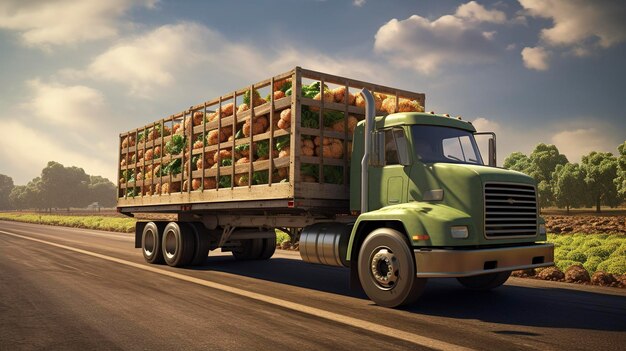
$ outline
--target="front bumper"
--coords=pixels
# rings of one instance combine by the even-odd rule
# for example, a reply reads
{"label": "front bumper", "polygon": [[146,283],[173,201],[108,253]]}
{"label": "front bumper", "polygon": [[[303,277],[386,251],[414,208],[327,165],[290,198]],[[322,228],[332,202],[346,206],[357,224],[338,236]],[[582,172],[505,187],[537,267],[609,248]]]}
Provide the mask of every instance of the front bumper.
{"label": "front bumper", "polygon": [[487,249],[464,250],[428,249],[414,249],[417,277],[461,277],[500,272],[550,266],[554,264],[554,244],[535,244],[528,246],[523,246]]}

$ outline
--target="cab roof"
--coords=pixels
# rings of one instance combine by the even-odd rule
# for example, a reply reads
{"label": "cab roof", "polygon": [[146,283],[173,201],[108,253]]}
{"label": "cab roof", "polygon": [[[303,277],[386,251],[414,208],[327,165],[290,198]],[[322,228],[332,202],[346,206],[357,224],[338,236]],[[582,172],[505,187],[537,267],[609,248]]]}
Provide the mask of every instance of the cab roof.
{"label": "cab roof", "polygon": [[418,112],[403,112],[382,116],[376,117],[376,127],[381,128],[404,125],[433,125],[456,128],[466,130],[472,132],[476,132],[475,127],[468,121],[458,119],[454,117],[448,117],[443,115]]}

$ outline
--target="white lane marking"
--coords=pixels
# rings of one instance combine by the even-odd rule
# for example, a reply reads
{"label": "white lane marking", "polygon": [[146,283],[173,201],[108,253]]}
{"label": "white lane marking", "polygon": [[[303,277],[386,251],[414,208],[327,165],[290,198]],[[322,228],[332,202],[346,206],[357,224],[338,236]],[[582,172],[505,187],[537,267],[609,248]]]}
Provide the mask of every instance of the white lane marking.
{"label": "white lane marking", "polygon": [[472,349],[431,338],[399,330],[382,325],[346,316],[316,308],[284,300],[205,280],[153,267],[77,248],[4,231],[0,230],[3,234],[52,246],[113,262],[135,268],[203,286],[270,304],[280,307],[290,309],[297,312],[304,313],[314,316],[379,334],[433,349],[438,350],[472,350]]}

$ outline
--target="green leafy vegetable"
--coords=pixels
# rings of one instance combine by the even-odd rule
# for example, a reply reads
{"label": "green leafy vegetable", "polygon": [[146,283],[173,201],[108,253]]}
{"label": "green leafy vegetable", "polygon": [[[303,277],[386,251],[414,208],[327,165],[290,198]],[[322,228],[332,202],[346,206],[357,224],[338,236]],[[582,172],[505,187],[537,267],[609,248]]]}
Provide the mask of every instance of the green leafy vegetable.
{"label": "green leafy vegetable", "polygon": [[301,174],[313,177],[317,180],[319,175],[319,166],[314,164],[302,164],[301,167]]}
{"label": "green leafy vegetable", "polygon": [[266,169],[266,171],[257,171],[253,173],[253,183],[256,184],[268,184],[269,182],[269,173]]}
{"label": "green leafy vegetable", "polygon": [[[301,89],[302,93],[302,97],[310,98],[314,98],[319,92],[320,94],[320,82],[316,82],[309,85],[304,85]],[[290,96],[292,93],[292,86],[291,82],[289,82],[288,88],[286,83],[281,90],[283,90],[284,91],[286,96]],[[328,88],[325,84],[324,87],[325,91],[329,89]]]}
{"label": "green leafy vegetable", "polygon": [[167,153],[171,155],[176,155],[181,153],[184,148],[185,144],[185,137],[184,137],[180,135],[176,134],[172,136],[172,137],[166,144],[165,148]]}
{"label": "green leafy vegetable", "polygon": [[249,144],[243,144],[236,146],[235,149],[236,152],[240,153],[244,151],[249,150]]}
{"label": "green leafy vegetable", "polygon": [[334,123],[343,119],[344,119],[344,113],[337,111],[330,110],[324,112],[324,126],[328,127],[332,127]]}
{"label": "green leafy vegetable", "polygon": [[310,111],[309,107],[307,106],[302,106],[301,111],[301,126],[307,128],[312,128],[316,129],[319,128],[319,113]]}
{"label": "green leafy vegetable", "polygon": [[256,152],[258,157],[260,158],[264,158],[269,156],[269,140],[262,140],[264,141],[257,142],[256,145]]}
{"label": "green leafy vegetable", "polygon": [[181,173],[181,159],[177,159],[170,161],[161,171],[161,175],[176,175],[180,173]]}
{"label": "green leafy vegetable", "polygon": [[292,83],[293,82],[289,81],[284,83],[280,90],[287,95],[291,95],[286,93],[288,92],[286,91],[291,91]]}
{"label": "green leafy vegetable", "polygon": [[342,184],[343,182],[343,171],[341,166],[329,166],[327,165],[323,167],[324,177],[324,183],[338,184]]}
{"label": "green leafy vegetable", "polygon": [[226,188],[231,187],[231,176],[229,175],[225,176],[221,176],[220,179],[219,184],[218,184],[220,188]]}
{"label": "green leafy vegetable", "polygon": [[285,136],[280,136],[275,139],[275,142],[276,150],[283,150],[284,148],[289,146],[290,140],[290,136],[288,135],[283,135]]}
{"label": "green leafy vegetable", "polygon": [[[243,98],[243,102],[250,107],[251,106],[250,95],[250,90],[248,90],[244,93]],[[260,93],[259,95],[258,91],[254,90],[255,100],[256,100],[260,98]]]}

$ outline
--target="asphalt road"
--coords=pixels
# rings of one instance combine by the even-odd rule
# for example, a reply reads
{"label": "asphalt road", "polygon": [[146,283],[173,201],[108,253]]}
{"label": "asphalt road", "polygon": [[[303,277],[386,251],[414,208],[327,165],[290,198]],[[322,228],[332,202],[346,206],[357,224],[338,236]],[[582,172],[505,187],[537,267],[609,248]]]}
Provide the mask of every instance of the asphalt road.
{"label": "asphalt road", "polygon": [[463,289],[454,279],[430,280],[426,292],[415,306],[400,310],[377,307],[361,293],[350,290],[348,284],[349,270],[308,264],[301,261],[297,253],[278,251],[270,261],[237,262],[228,254],[212,253],[205,267],[181,269],[145,264],[139,249],[133,249],[133,235],[0,221],[0,350],[61,349],[116,350],[154,349],[267,350],[406,350],[466,348],[484,350],[624,350],[626,343],[626,290],[511,278],[505,286],[488,293],[476,293]]}

